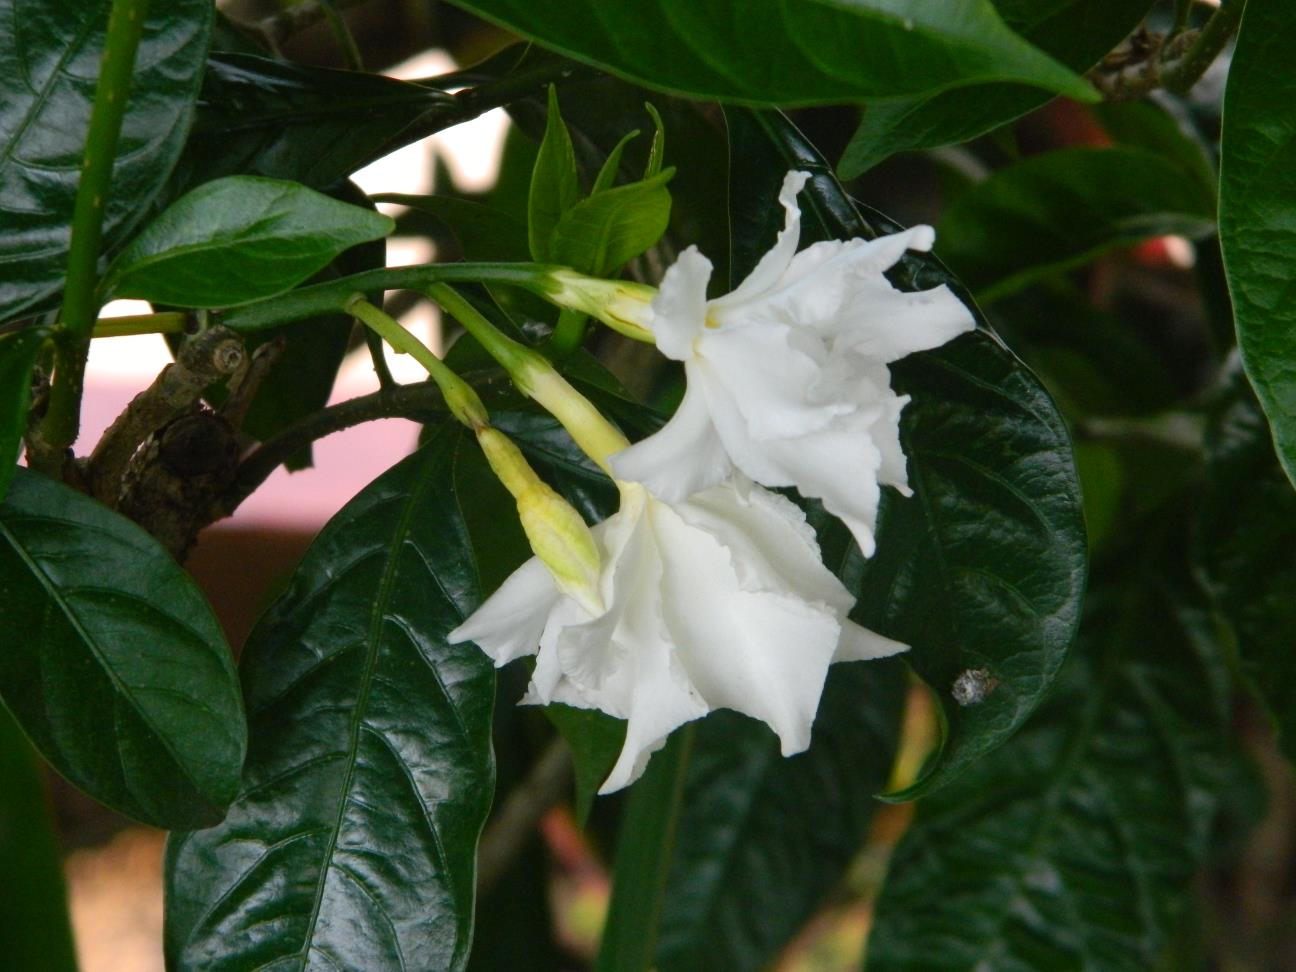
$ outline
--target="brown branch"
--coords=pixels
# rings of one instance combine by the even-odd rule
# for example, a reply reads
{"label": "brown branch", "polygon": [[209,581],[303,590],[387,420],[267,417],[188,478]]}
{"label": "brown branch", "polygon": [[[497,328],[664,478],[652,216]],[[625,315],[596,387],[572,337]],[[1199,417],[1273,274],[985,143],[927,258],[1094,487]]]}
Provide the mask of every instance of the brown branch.
{"label": "brown branch", "polygon": [[568,794],[573,772],[570,750],[563,738],[556,738],[542,754],[527,777],[512,790],[482,837],[479,848],[477,889],[479,896],[486,894],[506,872],[508,867],[525,845],[540,820],[548,810],[560,802]]}

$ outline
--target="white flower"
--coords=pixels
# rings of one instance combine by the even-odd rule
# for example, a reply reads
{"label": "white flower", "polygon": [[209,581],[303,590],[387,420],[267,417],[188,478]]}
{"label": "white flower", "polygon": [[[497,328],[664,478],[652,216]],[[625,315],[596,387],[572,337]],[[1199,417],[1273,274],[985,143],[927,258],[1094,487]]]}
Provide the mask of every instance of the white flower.
{"label": "white flower", "polygon": [[607,610],[597,615],[557,589],[548,569],[535,557],[522,566],[449,637],[453,642],[473,640],[500,665],[539,651],[526,702],[596,708],[628,722],[624,749],[600,792],[612,792],[633,782],[672,730],[717,708],[731,708],[768,723],[779,736],[784,756],[805,750],[830,662],[878,658],[904,651],[907,647],[864,629],[845,617],[855,599],[822,564],[816,539],[802,512],[788,500],[747,482],[725,482],[673,504],[663,503],[638,484],[620,483],[622,502],[618,512],[593,529],[603,564],[599,590]]}
{"label": "white flower", "polygon": [[913,294],[896,290],[883,275],[908,249],[928,251],[935,236],[930,227],[920,226],[876,239],[819,242],[797,253],[801,216],[795,200],[809,175],[794,171],[786,177],[779,197],[787,220],[775,244],[734,292],[712,301],[705,298],[712,264],[691,246],[666,273],[647,317],[661,351],[686,365],[687,389],[677,413],[659,432],[610,459],[617,478],[643,483],[670,502],[726,479],[733,466],[766,487],[796,486],[804,496],[817,497],[850,528],[865,555],[872,555],[880,482],[908,494],[905,458],[899,442],[899,414],[909,398],[893,393],[887,364],[915,351],[933,348],[974,327],[972,313],[944,286]]}

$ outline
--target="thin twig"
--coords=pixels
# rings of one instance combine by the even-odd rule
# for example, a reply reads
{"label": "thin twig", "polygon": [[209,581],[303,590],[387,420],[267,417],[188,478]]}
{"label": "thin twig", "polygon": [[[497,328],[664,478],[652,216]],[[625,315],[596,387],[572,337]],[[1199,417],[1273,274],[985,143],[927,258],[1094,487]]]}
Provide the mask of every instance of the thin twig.
{"label": "thin twig", "polygon": [[509,866],[526,844],[540,820],[548,810],[560,802],[568,793],[573,771],[570,751],[565,741],[560,737],[554,740],[542,754],[527,777],[512,790],[483,835],[479,848],[477,889],[480,896],[488,892],[507,871]]}
{"label": "thin twig", "polygon": [[1205,23],[1186,52],[1176,62],[1166,65],[1161,72],[1162,85],[1166,90],[1176,94],[1184,94],[1202,77],[1236,31],[1242,16],[1246,0],[1231,0],[1217,9]]}

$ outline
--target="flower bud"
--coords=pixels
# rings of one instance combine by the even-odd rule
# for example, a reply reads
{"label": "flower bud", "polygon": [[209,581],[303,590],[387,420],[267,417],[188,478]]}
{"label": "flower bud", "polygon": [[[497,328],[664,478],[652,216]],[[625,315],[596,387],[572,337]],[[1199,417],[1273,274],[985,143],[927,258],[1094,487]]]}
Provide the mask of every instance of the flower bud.
{"label": "flower bud", "polygon": [[559,306],[579,311],[594,317],[613,329],[634,339],[649,343],[655,342],[650,326],[652,318],[651,303],[657,289],[646,285],[620,280],[607,280],[590,277],[569,270],[557,270],[549,275],[549,287],[545,289],[545,297]]}
{"label": "flower bud", "polygon": [[536,474],[514,443],[495,428],[487,427],[477,430],[477,438],[492,469],[515,499],[522,526],[532,550],[549,570],[559,590],[574,599],[593,616],[602,615],[605,609],[599,588],[601,560],[596,543],[588,526],[578,512]]}

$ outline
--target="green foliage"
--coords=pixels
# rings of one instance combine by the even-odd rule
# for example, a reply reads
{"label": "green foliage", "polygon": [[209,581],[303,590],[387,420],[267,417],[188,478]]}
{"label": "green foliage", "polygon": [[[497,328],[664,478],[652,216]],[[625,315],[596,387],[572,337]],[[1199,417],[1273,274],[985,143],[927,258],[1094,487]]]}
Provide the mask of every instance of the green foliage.
{"label": "green foliage", "polygon": [[960,195],[947,210],[938,228],[938,253],[981,300],[990,300],[1018,289],[1040,276],[1083,265],[1110,248],[1165,234],[1200,236],[1213,231],[1214,197],[1172,160],[1144,149],[1122,147],[1107,149],[1073,148],[1030,158],[1004,169]]}
{"label": "green foliage", "polygon": [[0,336],[0,500],[2,500],[13,475],[15,462],[19,455],[26,426],[31,396],[32,370],[50,334],[47,328],[33,327],[13,334]]}
{"label": "green foliage", "polygon": [[[844,179],[854,179],[894,154],[970,141],[1047,103],[1051,94],[1021,84],[978,85],[924,97],[870,101],[864,107],[859,126],[840,158],[837,174]],[[1010,28],[1070,69],[1081,73],[1088,69],[1127,35],[1142,19],[1151,3],[1143,0],[1001,0],[995,5]]]}
{"label": "green foliage", "polygon": [[[0,246],[0,322],[45,309],[61,287],[71,235],[70,224],[110,5],[108,0],[68,4],[31,0],[0,1],[0,21],[8,26],[0,35],[0,77],[5,78],[0,110],[0,209],[5,214]],[[103,203],[104,244],[110,247],[121,244],[163,185],[184,144],[193,115],[214,9],[209,0],[178,0],[158,8],[146,24],[139,47],[131,99],[127,105],[108,198]]]}
{"label": "green foliage", "polygon": [[1275,457],[1271,434],[1253,394],[1239,375],[1234,375],[1209,428],[1206,446],[1208,460],[1206,483],[1197,525],[1197,559],[1220,611],[1234,634],[1240,667],[1247,682],[1265,703],[1277,729],[1279,740],[1288,757],[1296,762],[1296,659],[1290,647],[1296,620],[1296,496]]}
{"label": "green foliage", "polygon": [[265,965],[303,970],[324,965],[378,972],[416,967],[457,970],[466,964],[472,932],[477,839],[491,801],[494,771],[489,742],[495,678],[488,659],[472,645],[448,645],[445,636],[481,597],[481,581],[468,540],[471,524],[496,494],[480,488],[490,478],[473,442],[447,426],[419,451],[374,481],[331,520],[249,640],[241,665],[249,716],[251,747],[242,789],[223,825],[177,837],[169,847],[166,949],[171,969],[233,970]]}
{"label": "green foliage", "polygon": [[15,969],[40,969],[46,972],[77,972],[76,957],[67,910],[60,848],[48,813],[47,796],[35,754],[8,712],[0,705],[0,777],[5,783],[0,789],[0,940],[3,944],[6,964]]}
{"label": "green foliage", "polygon": [[584,0],[559,7],[537,6],[524,0],[455,0],[460,5],[540,43],[650,87],[687,96],[761,104],[792,105],[923,94],[980,81],[1016,81],[1081,98],[1090,98],[1091,90],[1073,74],[1009,30],[987,0],[967,0],[951,11],[918,0],[859,0],[848,5],[817,0],[795,4],[774,0],[741,3],[730,0],[701,7],[686,0],[668,0],[654,4],[625,4],[610,0]]}
{"label": "green foliage", "polygon": [[553,255],[553,237],[556,228],[564,216],[580,199],[580,190],[573,145],[560,111],[556,88],[550,85],[546,127],[533,170],[528,205],[528,237],[531,256],[538,261],[550,261]]}
{"label": "green foliage", "polygon": [[200,827],[219,821],[237,789],[247,737],[233,661],[220,629],[201,593],[157,542],[129,521],[67,487],[20,469],[0,510],[0,627],[12,634],[0,659],[0,695],[38,749],[60,772],[99,801],[136,819],[162,827]]}
{"label": "green foliage", "polygon": [[1279,459],[1289,478],[1296,485],[1296,379],[1290,363],[1296,358],[1296,314],[1289,299],[1287,281],[1292,275],[1291,212],[1296,203],[1296,141],[1290,125],[1291,106],[1296,95],[1296,81],[1289,70],[1291,41],[1296,28],[1296,8],[1279,0],[1250,0],[1244,14],[1225,97],[1221,153],[1219,231],[1243,363],[1272,429]]}
{"label": "green foliage", "polygon": [[885,787],[896,751],[905,681],[899,662],[870,662],[836,666],[830,671],[808,752],[789,759],[780,756],[777,742],[766,728],[731,712],[713,715],[698,726],[685,772],[677,835],[663,904],[656,966],[666,972],[718,969],[754,972],[767,967],[844,876],[864,840],[877,803],[873,795]]}
{"label": "green foliage", "polygon": [[[989,330],[981,329],[937,350],[911,356],[893,367],[896,387],[914,397],[902,418],[901,437],[908,460],[913,498],[886,496],[879,522],[877,554],[869,562],[829,524],[821,534],[826,560],[859,596],[855,617],[863,624],[913,646],[906,658],[936,693],[947,733],[939,755],[905,797],[910,799],[946,783],[1012,735],[1047,692],[1075,635],[1087,566],[1079,489],[1066,428],[1047,393]],[[782,173],[793,167],[814,173],[805,193],[802,240],[875,236],[893,229],[881,216],[862,214],[839,187],[823,159],[782,116],[730,111],[735,278],[765,249],[781,217],[760,200],[772,199]],[[931,257],[911,253],[901,264],[898,284],[909,290],[959,284]],[[963,671],[987,669],[999,684],[977,707],[956,706],[950,691]]]}
{"label": "green foliage", "polygon": [[961,780],[920,803],[916,820],[896,851],[877,911],[877,928],[869,943],[866,967],[877,972],[968,970],[989,959],[997,971],[1072,969],[1139,972],[1156,966],[1184,917],[1191,879],[1208,854],[1226,794],[1247,771],[1228,735],[1228,682],[1204,612],[1147,554],[1164,553],[1154,538],[1119,574],[1102,578],[1089,596],[1086,633],[1049,699],[1014,739],[971,769]]}
{"label": "green foliage", "polygon": [[624,185],[602,191],[580,201],[565,212],[552,234],[552,257],[555,261],[597,276],[607,276],[616,273],[626,263],[654,246],[668,227],[671,198],[666,186],[675,173],[669,168],[644,181]]}
{"label": "green foliage", "polygon": [[118,256],[101,284],[109,296],[137,298],[187,307],[215,307],[243,303],[287,291],[321,269],[350,247],[389,235],[394,225],[390,217],[338,201],[294,183],[251,176],[231,176],[205,184],[179,199],[153,221]]}

